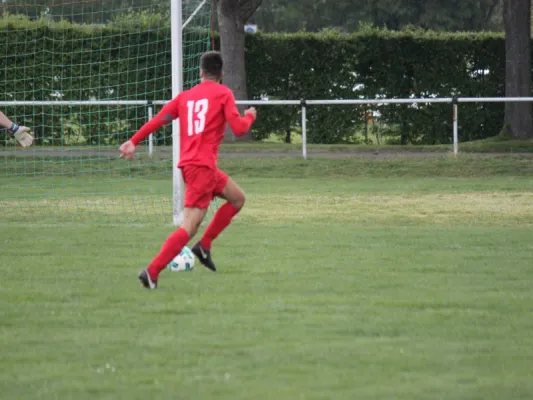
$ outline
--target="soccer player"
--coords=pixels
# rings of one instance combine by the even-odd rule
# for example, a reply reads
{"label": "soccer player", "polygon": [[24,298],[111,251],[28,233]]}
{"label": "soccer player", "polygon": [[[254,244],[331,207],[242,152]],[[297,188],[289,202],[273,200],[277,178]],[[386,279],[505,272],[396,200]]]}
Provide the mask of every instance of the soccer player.
{"label": "soccer player", "polygon": [[180,125],[180,160],[178,166],[181,170],[185,185],[184,208],[184,220],[182,226],[169,236],[147,269],[140,272],[139,279],[146,289],[156,289],[160,273],[175,256],[179,254],[189,241],[196,234],[211,201],[216,195],[227,201],[218,209],[200,241],[195,244],[192,251],[202,264],[212,271],[217,271],[211,256],[211,244],[228,225],[244,205],[245,195],[241,188],[221,170],[217,168],[218,150],[228,122],[234,134],[239,136],[248,132],[256,117],[256,111],[253,107],[246,110],[244,117],[239,114],[232,91],[226,86],[221,84],[223,61],[219,52],[206,52],[200,59],[200,83],[191,89],[183,92],[164,106],[160,112],[120,147],[121,158],[131,159],[139,142],[156,130],[178,118]]}
{"label": "soccer player", "polygon": [[33,138],[30,134],[30,128],[24,126],[20,126],[10,120],[4,113],[0,111],[0,126],[7,129],[10,134],[12,134],[22,147],[27,147],[31,146],[33,142]]}

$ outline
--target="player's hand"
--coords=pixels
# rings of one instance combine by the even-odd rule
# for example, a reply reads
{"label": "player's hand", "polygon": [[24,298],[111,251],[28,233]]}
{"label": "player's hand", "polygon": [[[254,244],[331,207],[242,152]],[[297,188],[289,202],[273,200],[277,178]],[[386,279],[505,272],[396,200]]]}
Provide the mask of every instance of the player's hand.
{"label": "player's hand", "polygon": [[131,160],[133,157],[135,150],[136,146],[129,140],[121,145],[119,150],[120,152],[120,158],[123,158],[127,160]]}
{"label": "player's hand", "polygon": [[251,114],[252,115],[253,115],[255,121],[257,113],[257,112],[255,108],[256,107],[251,107],[246,110],[245,111],[245,115]]}
{"label": "player's hand", "polygon": [[23,126],[19,126],[17,130],[14,135],[15,138],[22,147],[28,147],[32,145],[34,139],[32,135],[30,134],[31,130],[30,128]]}

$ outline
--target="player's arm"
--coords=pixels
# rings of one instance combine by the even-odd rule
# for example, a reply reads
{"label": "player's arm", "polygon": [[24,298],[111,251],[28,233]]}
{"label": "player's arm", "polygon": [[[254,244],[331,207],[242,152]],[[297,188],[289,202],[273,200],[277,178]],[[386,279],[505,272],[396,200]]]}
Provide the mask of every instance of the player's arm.
{"label": "player's arm", "polygon": [[252,125],[256,118],[256,111],[253,107],[246,110],[244,117],[241,116],[237,108],[234,96],[232,92],[228,92],[228,93],[224,108],[224,112],[225,118],[233,132],[237,136],[241,136],[247,133],[250,129]]}
{"label": "player's arm", "polygon": [[30,135],[31,129],[24,126],[20,126],[10,120],[4,113],[0,111],[0,126],[7,129],[10,134],[12,134],[22,147],[28,147],[32,145],[33,141],[33,136]]}
{"label": "player's arm", "polygon": [[179,117],[178,108],[178,96],[174,99],[166,104],[156,116],[146,123],[134,134],[130,140],[121,145],[120,150],[120,158],[131,159],[135,151],[136,146],[149,135],[162,127],[171,123],[175,119]]}

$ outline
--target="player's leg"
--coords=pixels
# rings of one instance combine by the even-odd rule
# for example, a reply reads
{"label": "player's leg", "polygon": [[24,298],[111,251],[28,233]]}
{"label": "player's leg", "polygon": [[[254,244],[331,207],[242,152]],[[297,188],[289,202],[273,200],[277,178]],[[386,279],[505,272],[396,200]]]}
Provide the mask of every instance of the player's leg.
{"label": "player's leg", "polygon": [[182,170],[186,187],[185,196],[184,220],[182,226],[168,237],[161,248],[159,252],[150,264],[148,268],[142,271],[139,278],[144,287],[154,289],[157,287],[157,280],[160,273],[176,255],[178,255],[188,242],[196,233],[202,221],[206,214],[212,195],[212,191],[215,186],[213,177],[206,176],[205,171],[193,168]]}
{"label": "player's leg", "polygon": [[217,193],[216,195],[226,200],[226,201],[216,212],[211,222],[205,232],[200,241],[203,248],[210,249],[212,243],[231,222],[234,216],[241,210],[245,203],[245,196],[244,192],[235,181],[228,177],[227,176],[226,183],[221,192]]}
{"label": "player's leg", "polygon": [[210,254],[211,244],[231,222],[233,218],[242,208],[245,202],[245,196],[244,192],[234,181],[221,171],[217,171],[218,180],[215,195],[227,201],[218,209],[200,241],[193,247],[193,251],[202,264],[215,271],[215,266]]}
{"label": "player's leg", "polygon": [[174,232],[166,239],[159,252],[151,262],[148,268],[140,273],[139,278],[144,286],[155,290],[160,272],[165,269],[175,256],[179,254],[189,241],[196,233],[208,209],[190,208],[184,208],[184,221],[181,227]]}

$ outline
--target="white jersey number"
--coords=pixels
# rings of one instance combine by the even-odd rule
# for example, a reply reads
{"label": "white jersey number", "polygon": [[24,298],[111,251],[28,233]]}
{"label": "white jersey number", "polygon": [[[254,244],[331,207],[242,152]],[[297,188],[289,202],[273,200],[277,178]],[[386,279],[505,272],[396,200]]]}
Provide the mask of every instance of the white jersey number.
{"label": "white jersey number", "polygon": [[208,99],[203,99],[196,101],[187,101],[188,113],[188,136],[192,136],[195,134],[200,134],[204,131],[206,122],[206,116],[208,109],[209,104]]}

